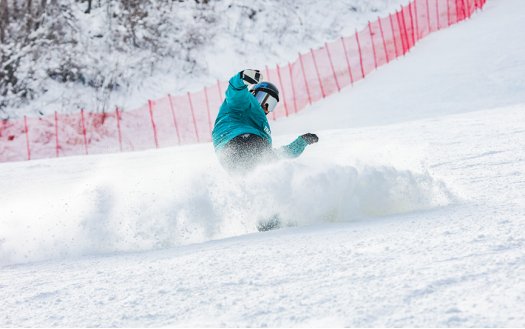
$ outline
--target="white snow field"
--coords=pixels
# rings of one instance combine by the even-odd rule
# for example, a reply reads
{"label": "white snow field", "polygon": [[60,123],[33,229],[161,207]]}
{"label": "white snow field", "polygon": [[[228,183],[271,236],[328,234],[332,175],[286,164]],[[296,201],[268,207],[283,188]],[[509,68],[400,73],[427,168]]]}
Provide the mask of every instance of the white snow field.
{"label": "white snow field", "polygon": [[[276,146],[289,142],[299,134],[310,130],[319,134],[320,143],[310,146],[300,158],[263,166],[246,177],[231,177],[220,168],[210,144],[129,153],[0,164],[0,327],[77,327],[150,326],[219,327],[525,327],[525,11],[524,0],[490,0],[483,11],[464,22],[425,38],[405,57],[382,68],[354,86],[316,104],[296,116],[272,124]],[[285,228],[259,234],[255,227],[258,220],[279,213]]]}

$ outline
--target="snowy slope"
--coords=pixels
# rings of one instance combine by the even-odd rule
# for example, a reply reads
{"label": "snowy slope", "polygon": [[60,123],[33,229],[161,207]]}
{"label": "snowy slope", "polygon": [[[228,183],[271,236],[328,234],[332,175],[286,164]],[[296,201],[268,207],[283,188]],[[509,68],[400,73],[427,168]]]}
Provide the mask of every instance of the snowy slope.
{"label": "snowy slope", "polygon": [[[0,169],[2,208],[0,239],[0,326],[463,326],[524,326],[525,222],[525,85],[525,43],[518,42],[525,25],[522,15],[525,5],[521,0],[493,1],[470,20],[424,39],[408,56],[388,65],[355,86],[317,104],[293,118],[273,124],[276,145],[285,143],[304,131],[315,130],[322,139],[299,159],[266,166],[246,178],[231,179],[219,168],[209,144],[133,153],[1,164]],[[290,227],[267,233],[256,233],[254,222],[277,211],[283,215]]]}

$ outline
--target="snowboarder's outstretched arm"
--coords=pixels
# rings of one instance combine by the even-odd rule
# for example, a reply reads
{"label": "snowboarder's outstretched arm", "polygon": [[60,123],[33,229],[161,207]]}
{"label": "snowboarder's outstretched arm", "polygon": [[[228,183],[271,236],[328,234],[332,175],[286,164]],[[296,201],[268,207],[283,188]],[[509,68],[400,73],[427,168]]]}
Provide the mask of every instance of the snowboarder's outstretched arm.
{"label": "snowboarder's outstretched arm", "polygon": [[274,150],[274,153],[280,158],[295,158],[301,155],[305,149],[307,145],[314,144],[312,143],[317,143],[319,139],[317,135],[312,133],[308,133],[298,137],[298,138],[291,143]]}

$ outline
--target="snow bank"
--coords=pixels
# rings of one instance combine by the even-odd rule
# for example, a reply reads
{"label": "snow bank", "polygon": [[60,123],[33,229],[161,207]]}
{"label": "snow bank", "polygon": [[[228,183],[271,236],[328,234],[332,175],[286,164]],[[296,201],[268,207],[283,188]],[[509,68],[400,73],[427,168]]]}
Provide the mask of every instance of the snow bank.
{"label": "snow bank", "polygon": [[28,207],[25,201],[32,195],[7,203],[6,217],[0,224],[0,265],[66,257],[157,249],[256,232],[257,222],[278,214],[284,226],[301,226],[324,222],[335,222],[367,219],[394,214],[417,211],[447,205],[454,199],[443,183],[434,179],[427,173],[417,173],[388,166],[344,165],[320,161],[307,164],[301,161],[285,161],[261,167],[245,177],[232,177],[217,166],[195,165],[190,158],[163,173],[162,167],[156,167],[149,174],[137,171],[147,167],[131,169],[115,167],[119,170],[94,170],[86,180],[77,181],[76,186],[64,186],[60,189],[47,189],[48,193],[44,192],[45,184],[32,190],[41,196]]}

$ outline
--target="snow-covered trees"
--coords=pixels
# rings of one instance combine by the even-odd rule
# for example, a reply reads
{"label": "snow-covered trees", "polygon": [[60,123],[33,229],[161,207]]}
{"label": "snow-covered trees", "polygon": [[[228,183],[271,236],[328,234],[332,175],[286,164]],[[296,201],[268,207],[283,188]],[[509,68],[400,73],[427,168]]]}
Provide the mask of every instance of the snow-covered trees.
{"label": "snow-covered trees", "polygon": [[[207,3],[161,0],[83,0],[0,0],[0,38],[1,42],[0,93],[0,115],[4,117],[13,116],[13,111],[6,110],[45,94],[52,83],[69,84],[78,84],[79,88],[86,87],[95,93],[97,110],[101,111],[105,109],[110,92],[125,87],[133,80],[152,72],[168,58],[178,60],[189,69],[197,65],[190,53],[205,41],[204,31],[190,28],[201,20],[213,20],[215,14],[211,11],[206,11]],[[81,107],[82,103],[70,103],[70,107]],[[193,15],[187,15],[189,11],[184,9],[189,6]]]}
{"label": "snow-covered trees", "polygon": [[101,112],[118,106],[125,109],[138,108],[149,98],[158,98],[170,93],[187,92],[229,77],[232,72],[249,67],[262,68],[295,60],[297,53],[322,45],[325,41],[354,33],[356,27],[366,25],[368,20],[375,19],[379,11],[409,0],[344,0],[331,2],[329,6],[317,0],[272,0],[260,1],[208,0],[0,0],[0,119],[28,114],[62,112],[77,112],[79,108]]}

